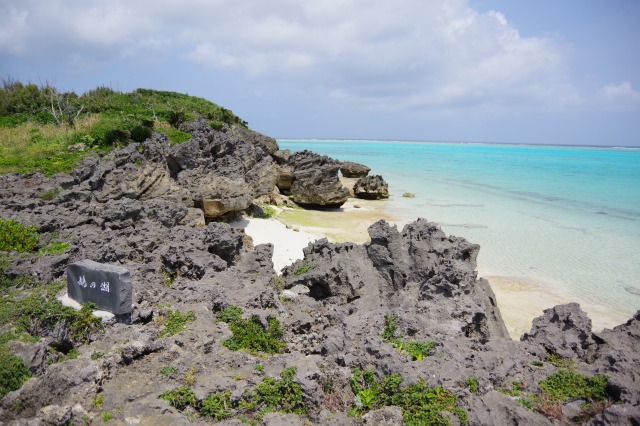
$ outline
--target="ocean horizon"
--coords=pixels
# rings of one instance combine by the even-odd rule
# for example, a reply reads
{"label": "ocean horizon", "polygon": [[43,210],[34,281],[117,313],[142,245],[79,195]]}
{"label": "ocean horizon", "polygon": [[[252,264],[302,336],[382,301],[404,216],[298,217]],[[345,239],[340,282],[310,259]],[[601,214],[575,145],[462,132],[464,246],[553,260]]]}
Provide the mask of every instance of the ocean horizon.
{"label": "ocean horizon", "polygon": [[[399,218],[399,227],[421,216],[439,224],[447,234],[461,236],[482,246],[477,261],[480,276],[510,277],[535,282],[538,290],[553,299],[557,294],[558,304],[569,299],[578,302],[595,320],[594,325],[612,326],[627,319],[640,308],[640,147],[630,147],[508,144],[502,143],[303,139],[277,139],[281,148],[296,151],[307,149],[343,161],[354,161],[371,167],[371,175],[382,175],[389,185],[391,197],[380,204],[384,210]],[[415,198],[401,197],[406,191],[415,194]]]}

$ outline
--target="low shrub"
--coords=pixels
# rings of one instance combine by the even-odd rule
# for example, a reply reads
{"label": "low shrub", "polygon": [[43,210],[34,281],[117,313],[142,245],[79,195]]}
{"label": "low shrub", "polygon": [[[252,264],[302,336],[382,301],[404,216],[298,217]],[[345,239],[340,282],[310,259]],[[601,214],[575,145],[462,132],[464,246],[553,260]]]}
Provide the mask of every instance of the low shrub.
{"label": "low shrub", "polygon": [[405,424],[409,426],[418,425],[449,425],[449,420],[443,413],[451,413],[456,415],[461,424],[468,424],[468,413],[458,406],[456,397],[453,393],[439,386],[435,388],[428,388],[423,378],[416,383],[405,387],[401,387],[402,377],[396,373],[386,376],[382,380],[378,380],[374,372],[370,371],[364,371],[356,369],[352,374],[350,382],[351,388],[355,396],[355,404],[349,414],[354,415],[361,415],[371,410],[393,405],[401,408]]}
{"label": "low shrub", "polygon": [[242,319],[242,309],[232,305],[224,309],[218,316],[218,321],[224,322],[228,324],[233,334],[231,338],[223,341],[223,345],[229,349],[234,351],[243,349],[251,353],[256,352],[262,352],[272,354],[280,353],[286,345],[281,339],[284,333],[277,318],[270,316],[267,317],[267,325],[263,325],[259,317],[253,316],[248,319]]}
{"label": "low shrub", "polygon": [[607,399],[606,389],[608,382],[608,377],[605,375],[598,375],[590,377],[576,372],[572,370],[567,370],[561,369],[540,382],[539,389],[553,401],[564,402],[575,400],[583,399],[587,401],[599,401]]}
{"label": "low shrub", "polygon": [[239,399],[233,401],[231,392],[227,390],[210,394],[202,400],[197,399],[193,390],[190,386],[183,386],[161,394],[160,398],[167,400],[171,406],[181,411],[191,406],[201,416],[210,417],[216,422],[230,418],[237,418],[244,421],[248,418],[257,420],[261,420],[264,415],[269,412],[277,412],[303,414],[307,411],[304,405],[304,398],[301,386],[295,380],[296,367],[290,367],[283,370],[280,374],[280,378],[266,377],[254,387],[246,390]]}
{"label": "low shrub", "polygon": [[25,226],[16,221],[0,219],[0,251],[34,252],[37,246],[39,237],[38,229],[34,226]]}
{"label": "low shrub", "polygon": [[0,400],[9,392],[19,389],[31,376],[31,372],[24,362],[18,357],[10,353],[6,347],[0,347]]}

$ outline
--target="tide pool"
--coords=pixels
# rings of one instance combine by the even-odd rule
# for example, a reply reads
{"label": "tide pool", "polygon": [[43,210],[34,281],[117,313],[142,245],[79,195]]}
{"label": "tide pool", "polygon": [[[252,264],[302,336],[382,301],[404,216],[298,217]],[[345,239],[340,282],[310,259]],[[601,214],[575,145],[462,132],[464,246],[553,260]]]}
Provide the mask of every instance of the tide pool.
{"label": "tide pool", "polygon": [[[381,203],[385,211],[401,218],[400,225],[422,217],[440,224],[446,233],[462,236],[482,246],[477,265],[480,275],[532,280],[540,285],[538,292],[547,292],[552,300],[557,296],[558,303],[570,300],[579,302],[594,319],[594,327],[612,326],[627,319],[640,308],[640,150],[607,148],[375,141],[277,140],[281,148],[296,151],[307,149],[341,160],[363,163],[372,168],[371,174],[381,174],[390,185],[391,198]],[[415,193],[415,198],[402,198],[404,192]]]}

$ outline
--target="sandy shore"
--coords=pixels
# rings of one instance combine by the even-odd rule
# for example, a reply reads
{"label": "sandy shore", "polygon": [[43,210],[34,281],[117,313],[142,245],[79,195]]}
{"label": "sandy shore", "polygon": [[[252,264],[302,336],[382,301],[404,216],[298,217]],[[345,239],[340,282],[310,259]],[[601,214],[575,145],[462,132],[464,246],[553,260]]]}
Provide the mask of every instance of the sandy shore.
{"label": "sandy shore", "polygon": [[[351,199],[340,209],[332,211],[288,209],[281,210],[276,219],[246,219],[232,224],[232,226],[245,229],[246,234],[251,236],[255,244],[272,243],[274,247],[273,261],[275,270],[280,272],[282,268],[303,257],[303,249],[312,241],[325,237],[334,242],[346,242],[365,243],[371,241],[367,232],[369,226],[380,219],[384,219],[392,223],[401,223],[398,218],[384,211],[385,201],[374,201]],[[561,304],[576,301],[549,286],[533,279],[492,275],[481,270],[478,274],[488,280],[495,294],[504,320],[511,337],[516,340],[524,333],[530,331],[532,320],[543,314],[543,310]],[[599,306],[581,304],[582,309],[586,311],[592,320],[594,332],[626,322],[627,317],[606,311]]]}

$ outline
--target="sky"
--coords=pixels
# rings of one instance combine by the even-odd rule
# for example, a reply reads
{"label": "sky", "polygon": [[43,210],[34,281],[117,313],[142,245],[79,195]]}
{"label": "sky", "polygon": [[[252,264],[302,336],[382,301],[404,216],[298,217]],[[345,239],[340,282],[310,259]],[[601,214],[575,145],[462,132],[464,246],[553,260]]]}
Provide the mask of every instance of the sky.
{"label": "sky", "polygon": [[182,0],[178,2],[157,0],[0,0],[0,77],[53,86],[80,94],[102,85],[125,93],[140,87],[180,92],[205,98],[232,110],[257,131],[278,138],[372,139],[630,146],[640,145],[640,0],[443,0]]}

